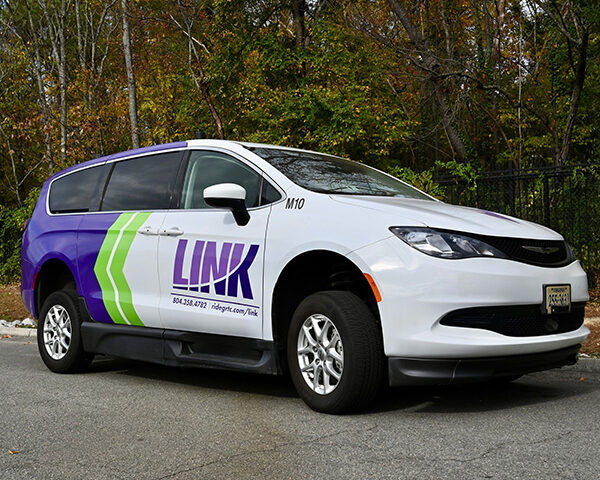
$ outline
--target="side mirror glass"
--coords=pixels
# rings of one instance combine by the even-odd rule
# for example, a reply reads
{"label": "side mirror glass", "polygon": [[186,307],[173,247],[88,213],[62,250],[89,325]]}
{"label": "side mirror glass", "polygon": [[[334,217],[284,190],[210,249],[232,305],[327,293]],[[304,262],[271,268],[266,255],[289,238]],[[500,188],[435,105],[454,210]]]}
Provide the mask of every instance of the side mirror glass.
{"label": "side mirror glass", "polygon": [[238,225],[243,226],[249,222],[250,216],[245,204],[246,190],[240,185],[229,183],[224,183],[210,186],[204,189],[203,196],[205,201],[209,206],[217,208],[226,208],[231,210],[235,220]]}

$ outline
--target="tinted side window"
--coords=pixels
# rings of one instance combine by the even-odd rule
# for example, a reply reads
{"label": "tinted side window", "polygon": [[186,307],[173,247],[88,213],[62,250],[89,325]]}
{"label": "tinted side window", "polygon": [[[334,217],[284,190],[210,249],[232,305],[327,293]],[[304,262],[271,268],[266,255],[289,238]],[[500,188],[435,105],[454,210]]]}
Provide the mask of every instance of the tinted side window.
{"label": "tinted side window", "polygon": [[71,173],[56,180],[51,184],[49,195],[49,208],[52,213],[64,213],[85,212],[89,211],[91,202],[95,196],[98,186],[100,182],[104,183],[106,176],[106,170],[101,166],[96,166]]}
{"label": "tinted side window", "polygon": [[234,183],[246,188],[246,206],[249,208],[257,206],[259,201],[260,178],[259,174],[241,162],[227,155],[218,152],[200,151],[192,151],[189,159],[184,182],[182,194],[181,208],[192,209],[210,208],[205,202],[203,196],[204,189],[210,186],[223,183]]}
{"label": "tinted side window", "polygon": [[263,182],[261,194],[261,200],[260,205],[265,205],[276,202],[281,198],[281,194],[265,179],[263,179]]}
{"label": "tinted side window", "polygon": [[101,207],[102,211],[151,210],[168,209],[182,152],[167,153],[141,157],[116,163],[111,174],[104,196]]}

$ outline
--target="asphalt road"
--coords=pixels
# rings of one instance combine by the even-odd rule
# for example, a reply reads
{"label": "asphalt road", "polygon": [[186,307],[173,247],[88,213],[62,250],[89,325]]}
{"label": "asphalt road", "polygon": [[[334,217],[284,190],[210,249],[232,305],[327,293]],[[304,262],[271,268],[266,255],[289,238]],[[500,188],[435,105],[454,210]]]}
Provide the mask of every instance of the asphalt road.
{"label": "asphalt road", "polygon": [[13,479],[260,479],[406,478],[417,479],[600,479],[600,369],[583,365],[526,376],[510,385],[461,388],[393,389],[385,393],[370,412],[351,416],[331,416],[313,413],[297,397],[288,379],[204,370],[181,370],[110,359],[97,360],[88,374],[60,375],[49,372],[38,357],[37,348],[27,337],[0,341],[0,480]]}

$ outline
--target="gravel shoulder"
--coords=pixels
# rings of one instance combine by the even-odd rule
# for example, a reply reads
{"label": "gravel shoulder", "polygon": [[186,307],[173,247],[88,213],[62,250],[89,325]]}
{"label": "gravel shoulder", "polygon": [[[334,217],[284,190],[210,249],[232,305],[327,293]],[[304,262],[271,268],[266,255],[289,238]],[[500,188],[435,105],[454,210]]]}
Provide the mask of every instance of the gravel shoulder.
{"label": "gravel shoulder", "polygon": [[0,319],[4,319],[10,321],[21,320],[31,315],[25,308],[22,301],[20,289],[20,285],[17,283],[12,283],[14,284],[0,285]]}

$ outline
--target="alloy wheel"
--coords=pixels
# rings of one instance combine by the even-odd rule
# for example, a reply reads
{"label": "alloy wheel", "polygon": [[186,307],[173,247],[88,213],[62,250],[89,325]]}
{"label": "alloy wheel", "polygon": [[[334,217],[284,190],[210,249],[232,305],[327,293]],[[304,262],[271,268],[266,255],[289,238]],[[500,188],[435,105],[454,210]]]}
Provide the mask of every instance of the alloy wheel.
{"label": "alloy wheel", "polygon": [[298,363],[303,377],[308,386],[317,394],[326,395],[332,392],[339,385],[343,373],[344,363],[343,345],[339,332],[331,319],[321,314],[313,314],[305,320],[298,334],[297,351]]}
{"label": "alloy wheel", "polygon": [[44,320],[43,332],[44,338],[44,344],[46,351],[51,358],[55,360],[61,360],[68,352],[71,343],[72,331],[72,326],[70,317],[66,309],[60,305],[54,305],[49,310]]}

